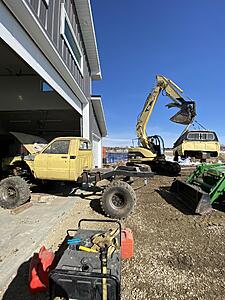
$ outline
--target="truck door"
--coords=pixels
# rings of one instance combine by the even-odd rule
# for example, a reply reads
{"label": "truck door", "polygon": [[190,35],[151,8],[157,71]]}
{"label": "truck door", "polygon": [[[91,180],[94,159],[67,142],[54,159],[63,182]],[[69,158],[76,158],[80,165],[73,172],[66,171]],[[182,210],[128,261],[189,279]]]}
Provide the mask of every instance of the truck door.
{"label": "truck door", "polygon": [[47,153],[41,153],[37,155],[36,154],[34,161],[34,172],[36,177],[40,179],[47,179],[48,177],[47,171],[48,171],[47,167],[47,163],[48,155]]}
{"label": "truck door", "polygon": [[73,139],[72,141],[71,139],[70,152],[70,180],[76,181],[82,174],[84,170],[88,170],[92,168],[92,154],[91,145],[89,141],[84,139]]}
{"label": "truck door", "polygon": [[69,180],[69,160],[70,162],[69,153],[70,140],[55,140],[40,154],[35,158],[35,170],[37,177],[41,179],[58,180]]}
{"label": "truck door", "polygon": [[87,140],[80,140],[80,143],[78,151],[78,161],[79,169],[82,170],[87,169],[85,170],[93,168],[92,167],[92,163],[93,159],[92,155],[92,150],[91,143]]}

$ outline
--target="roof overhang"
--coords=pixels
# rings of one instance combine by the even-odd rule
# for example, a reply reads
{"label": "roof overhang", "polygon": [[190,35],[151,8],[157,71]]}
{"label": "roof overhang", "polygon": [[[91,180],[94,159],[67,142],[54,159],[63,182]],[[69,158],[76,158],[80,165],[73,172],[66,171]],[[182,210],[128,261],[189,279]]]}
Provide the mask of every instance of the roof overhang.
{"label": "roof overhang", "polygon": [[101,96],[93,96],[92,95],[91,100],[93,107],[96,118],[96,120],[98,124],[99,128],[101,132],[102,137],[105,137],[107,135],[107,131],[105,117],[102,103]]}
{"label": "roof overhang", "polygon": [[98,52],[95,32],[90,1],[91,0],[74,0],[80,25],[84,42],[88,59],[91,71],[91,76],[93,80],[99,80],[102,78],[101,75],[101,71]]}

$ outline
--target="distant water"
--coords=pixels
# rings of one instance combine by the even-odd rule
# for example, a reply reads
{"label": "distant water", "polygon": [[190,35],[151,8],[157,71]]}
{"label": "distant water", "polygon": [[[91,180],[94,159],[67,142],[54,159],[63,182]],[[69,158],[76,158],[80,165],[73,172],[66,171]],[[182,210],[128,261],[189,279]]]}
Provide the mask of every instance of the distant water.
{"label": "distant water", "polygon": [[120,161],[127,161],[128,159],[128,153],[120,152],[107,152],[106,155],[106,163],[114,163]]}

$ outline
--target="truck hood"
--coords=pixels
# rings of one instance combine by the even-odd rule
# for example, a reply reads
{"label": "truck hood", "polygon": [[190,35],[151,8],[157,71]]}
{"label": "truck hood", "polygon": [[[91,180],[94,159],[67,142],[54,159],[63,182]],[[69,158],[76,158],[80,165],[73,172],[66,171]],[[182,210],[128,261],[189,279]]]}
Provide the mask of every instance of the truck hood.
{"label": "truck hood", "polygon": [[41,151],[43,147],[45,147],[48,143],[46,140],[40,137],[28,134],[17,132],[9,132],[14,136],[15,136],[18,141],[25,147],[30,154],[36,154]]}

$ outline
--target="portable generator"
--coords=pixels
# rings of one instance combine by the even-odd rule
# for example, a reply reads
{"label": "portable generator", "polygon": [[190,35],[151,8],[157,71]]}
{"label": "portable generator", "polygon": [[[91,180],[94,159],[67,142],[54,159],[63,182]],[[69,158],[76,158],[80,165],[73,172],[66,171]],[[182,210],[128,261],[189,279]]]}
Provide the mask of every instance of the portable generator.
{"label": "portable generator", "polygon": [[[49,289],[50,299],[54,299],[93,300],[120,300],[121,252],[121,226],[119,222],[115,220],[99,220],[83,219],[79,221],[77,230],[73,229],[67,230],[67,247],[56,266],[49,274]],[[113,230],[90,230],[86,228],[81,228],[84,222],[107,223],[113,223],[116,228]]]}

